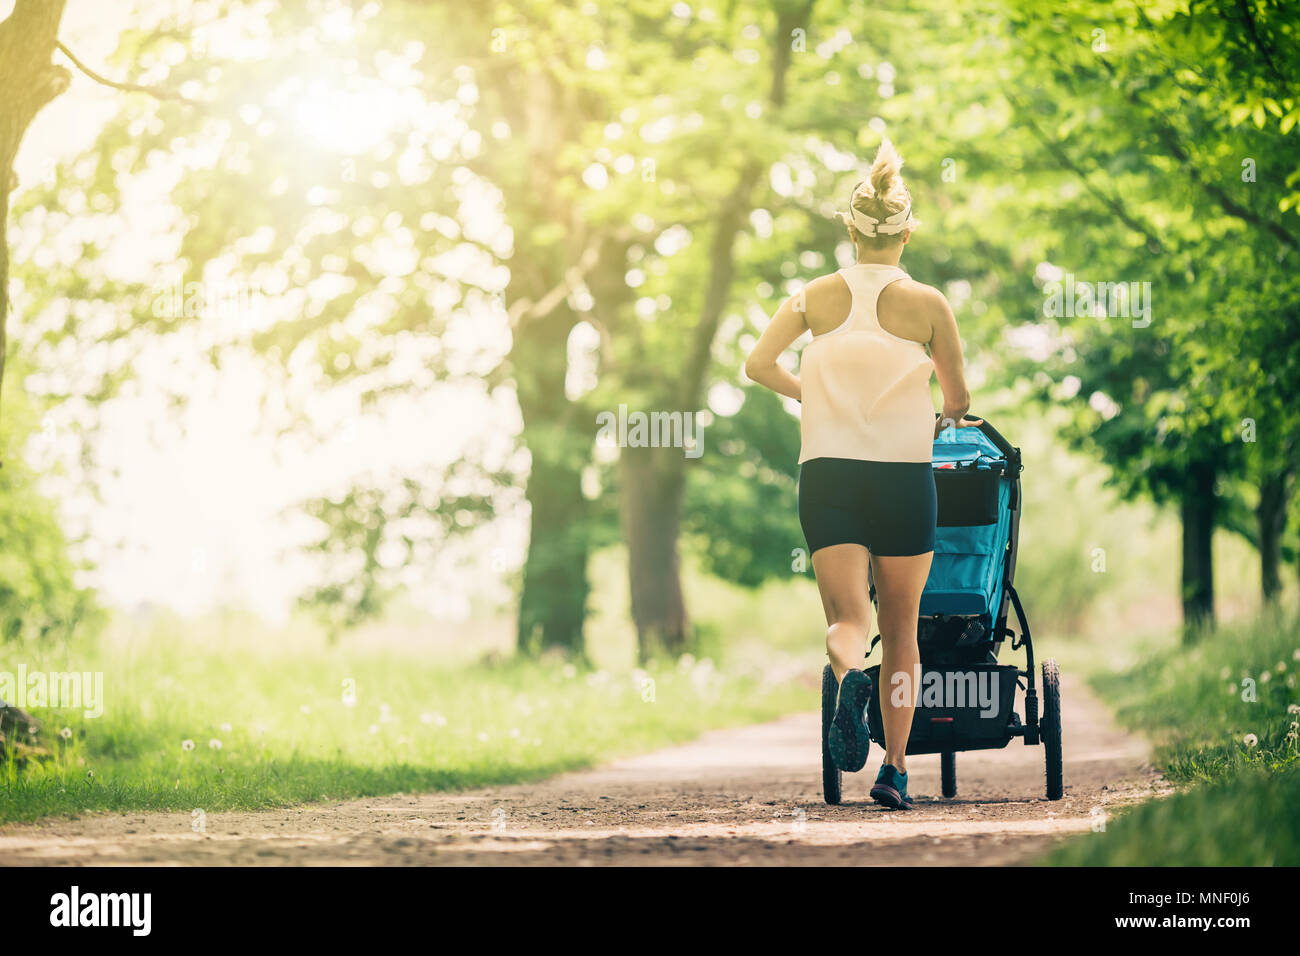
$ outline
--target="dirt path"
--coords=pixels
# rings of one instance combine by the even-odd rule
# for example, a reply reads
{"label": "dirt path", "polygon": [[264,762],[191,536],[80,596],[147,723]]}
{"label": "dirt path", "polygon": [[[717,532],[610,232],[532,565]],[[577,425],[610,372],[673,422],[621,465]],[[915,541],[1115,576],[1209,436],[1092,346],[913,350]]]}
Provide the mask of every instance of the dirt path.
{"label": "dirt path", "polygon": [[754,727],[710,733],[691,744],[532,784],[447,794],[401,795],[275,811],[207,814],[206,833],[192,833],[190,813],[105,815],[0,829],[0,864],[98,865],[437,864],[461,865],[888,864],[997,865],[1028,860],[1068,834],[1089,830],[1106,808],[1147,798],[1163,790],[1142,741],[1119,731],[1084,685],[1067,677],[1063,687],[1066,797],[1054,804],[1043,799],[1043,750],[1014,740],[1005,750],[957,755],[959,797],[950,801],[940,798],[938,757],[913,758],[910,784],[918,805],[910,814],[882,811],[865,796],[881,755],[874,747],[866,771],[845,778],[845,805],[830,807],[821,800],[817,714],[809,713]]}

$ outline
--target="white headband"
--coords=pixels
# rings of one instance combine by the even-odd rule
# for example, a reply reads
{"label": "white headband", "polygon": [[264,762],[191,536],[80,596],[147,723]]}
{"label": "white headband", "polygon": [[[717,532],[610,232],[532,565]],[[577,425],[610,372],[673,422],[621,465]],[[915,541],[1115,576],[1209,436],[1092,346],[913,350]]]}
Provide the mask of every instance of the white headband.
{"label": "white headband", "polygon": [[865,236],[874,237],[878,235],[895,235],[920,224],[911,218],[911,202],[901,211],[887,217],[883,221],[869,215],[856,208],[855,203],[858,193],[856,187],[850,201],[850,214],[854,227]]}

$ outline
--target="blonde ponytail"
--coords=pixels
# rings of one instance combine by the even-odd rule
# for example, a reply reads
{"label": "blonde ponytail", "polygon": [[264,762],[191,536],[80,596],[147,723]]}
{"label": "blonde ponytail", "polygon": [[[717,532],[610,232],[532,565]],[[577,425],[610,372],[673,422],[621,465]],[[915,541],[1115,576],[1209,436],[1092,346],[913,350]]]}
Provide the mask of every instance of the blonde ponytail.
{"label": "blonde ponytail", "polygon": [[901,232],[895,231],[885,234],[884,228],[877,235],[867,235],[853,225],[852,211],[855,210],[880,223],[909,209],[911,204],[911,197],[902,176],[903,159],[890,140],[884,139],[879,147],[866,180],[858,185],[852,197],[850,213],[841,215],[853,238],[858,242],[876,248],[897,243],[915,224],[909,220],[908,227]]}

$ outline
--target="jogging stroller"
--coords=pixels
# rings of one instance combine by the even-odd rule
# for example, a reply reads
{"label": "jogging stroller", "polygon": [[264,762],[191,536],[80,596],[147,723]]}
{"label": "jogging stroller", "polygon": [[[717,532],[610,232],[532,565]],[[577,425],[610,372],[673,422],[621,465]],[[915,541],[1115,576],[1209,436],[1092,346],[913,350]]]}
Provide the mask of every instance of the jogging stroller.
{"label": "jogging stroller", "polygon": [[[977,428],[945,429],[933,443],[933,466],[938,498],[935,554],[921,601],[918,636],[922,675],[907,754],[940,753],[942,792],[948,799],[956,795],[956,751],[1004,748],[1016,736],[1029,745],[1043,744],[1046,761],[1046,797],[1053,801],[1063,795],[1059,673],[1054,659],[1042,663],[1043,709],[1040,719],[1031,635],[1020,599],[1013,585],[1018,547],[1021,455],[987,420]],[[824,799],[830,804],[841,803],[842,774],[832,761],[827,741],[839,689],[829,664],[824,669],[822,691],[822,758]],[[880,684],[879,664],[865,670],[873,687],[867,711],[870,741],[885,746],[879,697],[893,690]],[[998,653],[1005,638],[1011,638],[1011,651],[1026,650],[1026,668],[998,663]],[[1015,689],[1024,679],[1024,719],[1015,710]],[[1019,632],[1008,627],[1008,612],[1014,607]],[[876,589],[869,576],[870,597],[876,603]],[[868,651],[868,658],[881,638],[877,633]]]}

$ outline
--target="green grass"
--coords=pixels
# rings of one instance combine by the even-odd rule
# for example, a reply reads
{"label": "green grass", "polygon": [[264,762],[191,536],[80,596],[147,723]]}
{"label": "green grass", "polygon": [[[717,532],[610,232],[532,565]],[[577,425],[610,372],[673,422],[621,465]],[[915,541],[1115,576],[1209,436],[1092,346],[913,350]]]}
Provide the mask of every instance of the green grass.
{"label": "green grass", "polygon": [[1155,762],[1169,780],[1184,787],[1178,794],[1121,812],[1104,831],[1074,839],[1047,858],[1056,865],[1300,865],[1300,729],[1300,618],[1293,612],[1276,612],[1224,626],[1194,647],[1186,648],[1171,638],[1149,643],[1133,666],[1094,674],[1091,681],[1101,697],[1115,707],[1120,723],[1150,736],[1155,743]]}
{"label": "green grass", "polygon": [[1102,673],[1092,680],[1099,694],[1115,708],[1118,719],[1125,725],[1149,734],[1156,743],[1156,761],[1169,779],[1178,783],[1229,778],[1245,769],[1276,771],[1300,759],[1293,729],[1300,712],[1300,621],[1294,613],[1276,613],[1222,626],[1217,633],[1189,649],[1171,640],[1151,651],[1125,672]]}
{"label": "green grass", "polygon": [[1281,772],[1270,773],[1254,769],[1135,807],[1107,823],[1106,831],[1077,837],[1048,858],[1053,865],[1071,866],[1300,866],[1300,770],[1293,763]]}
{"label": "green grass", "polygon": [[[0,820],[11,821],[103,810],[209,811],[262,808],[349,797],[512,783],[588,766],[609,758],[692,739],[705,729],[754,723],[811,705],[816,693],[802,676],[741,661],[722,669],[707,660],[688,658],[647,670],[585,670],[561,662],[528,662],[494,655],[478,662],[449,664],[431,649],[428,635],[409,635],[405,646],[394,640],[331,646],[308,630],[273,631],[236,618],[221,625],[164,621],[145,634],[131,627],[107,637],[98,651],[23,658],[7,655],[5,669],[103,671],[106,701],[102,717],[86,718],[80,712],[40,710],[41,738],[56,751],[52,760],[0,766]],[[345,701],[346,687],[355,688],[355,703]]]}

